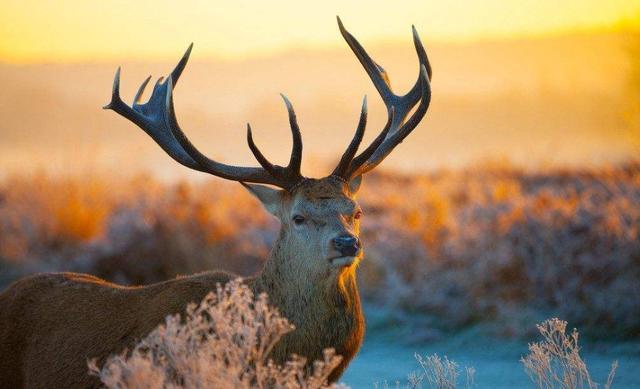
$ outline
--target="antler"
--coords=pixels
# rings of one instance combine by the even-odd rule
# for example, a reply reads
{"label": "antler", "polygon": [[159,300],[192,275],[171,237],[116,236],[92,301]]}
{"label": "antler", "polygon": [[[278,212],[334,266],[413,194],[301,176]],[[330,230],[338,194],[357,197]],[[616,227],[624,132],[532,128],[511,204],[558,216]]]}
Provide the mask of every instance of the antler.
{"label": "antler", "polygon": [[[366,123],[366,98],[363,104],[359,126],[351,143],[343,155],[338,165],[332,174],[348,180],[363,174],[373,169],[399,144],[411,133],[425,115],[429,105],[431,96],[430,82],[432,71],[426,52],[415,29],[412,25],[414,45],[418,56],[420,67],[417,81],[407,94],[403,96],[396,95],[392,91],[389,78],[385,70],[371,58],[357,40],[346,30],[338,16],[337,20],[342,35],[366,71],[380,95],[387,108],[388,114],[388,120],[383,130],[367,149],[354,158],[355,154],[364,134],[364,127]],[[407,119],[409,113],[418,102],[421,102],[414,113]]]}
{"label": "antler", "polygon": [[151,77],[151,75],[143,82],[135,96],[131,107],[122,101],[119,94],[120,74],[120,68],[117,69],[114,81],[111,102],[103,108],[112,110],[139,126],[172,158],[184,166],[230,180],[274,185],[287,190],[303,179],[300,170],[302,154],[302,141],[294,110],[286,96],[282,95],[287,108],[293,139],[293,146],[289,164],[286,168],[272,164],[262,154],[253,141],[250,126],[247,124],[247,141],[252,152],[262,167],[241,167],[224,164],[213,160],[205,156],[192,144],[178,125],[173,102],[173,90],[188,61],[193,45],[191,44],[175,68],[164,82],[162,77],[156,82],[151,96],[148,102],[141,104],[140,99]]}
{"label": "antler", "polygon": [[[111,102],[103,108],[111,109],[140,127],[170,156],[179,163],[192,169],[235,181],[271,184],[289,191],[305,178],[300,173],[302,154],[302,141],[294,110],[286,96],[281,95],[287,108],[293,139],[293,144],[289,164],[285,167],[271,164],[254,143],[250,125],[247,125],[247,140],[249,147],[261,167],[241,167],[224,164],[208,158],[193,145],[178,125],[173,102],[173,90],[188,61],[193,45],[192,43],[164,83],[162,76],[156,83],[148,102],[141,104],[140,99],[151,77],[146,78],[135,95],[132,107],[125,104],[119,96],[120,68],[116,71]],[[342,35],[365,69],[386,105],[389,119],[382,131],[366,149],[356,156],[364,135],[367,118],[367,99],[363,101],[359,124],[353,139],[331,175],[350,180],[375,168],[399,144],[411,133],[425,115],[429,105],[431,96],[430,81],[432,72],[427,56],[416,29],[412,26],[414,43],[420,64],[418,80],[405,96],[393,94],[387,72],[371,58],[357,40],[346,30],[338,16],[338,23]],[[414,113],[407,119],[408,113],[420,102]]]}

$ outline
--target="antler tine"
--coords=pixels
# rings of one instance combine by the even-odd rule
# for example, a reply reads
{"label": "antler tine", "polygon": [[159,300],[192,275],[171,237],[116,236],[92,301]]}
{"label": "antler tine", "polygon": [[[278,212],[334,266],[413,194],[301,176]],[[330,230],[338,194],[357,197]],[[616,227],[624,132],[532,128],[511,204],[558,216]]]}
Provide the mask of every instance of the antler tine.
{"label": "antler tine", "polygon": [[360,117],[357,129],[351,142],[341,158],[339,163],[332,173],[332,175],[338,176],[344,178],[363,138],[365,132],[367,120],[367,98],[365,94],[362,105]]}
{"label": "antler tine", "polygon": [[395,113],[395,108],[391,107],[391,112],[385,125],[385,126],[381,132],[376,138],[361,154],[354,158],[347,173],[343,177],[348,180],[362,173],[359,173],[360,169],[367,161],[376,151],[380,146],[386,138],[389,132],[394,121]]}
{"label": "antler tine", "polygon": [[121,73],[121,67],[119,66],[116,71],[113,82],[112,87],[112,92],[111,101],[102,108],[106,110],[109,109],[115,110],[117,108],[121,108],[122,105],[126,106],[120,97],[119,89]]}
{"label": "antler tine", "polygon": [[416,28],[412,24],[412,32],[413,36],[414,44],[419,60],[420,68],[425,67],[428,76],[429,82],[432,78],[432,68],[425,49],[422,43]]}
{"label": "antler tine", "polygon": [[173,86],[175,87],[182,73],[185,68],[190,56],[193,47],[193,43],[190,43],[189,47],[188,47],[183,56],[175,67],[170,76],[173,82]]}
{"label": "antler tine", "polygon": [[290,126],[292,134],[292,149],[289,163],[286,169],[286,174],[291,178],[301,178],[300,169],[301,168],[302,152],[303,145],[302,144],[301,133],[297,121],[296,115],[290,100],[283,94],[281,94],[287,108]]}
{"label": "antler tine", "polygon": [[[174,69],[171,73],[171,77],[173,81],[173,85],[174,89],[187,63],[191,53],[193,47],[193,43],[191,43]],[[143,82],[139,88],[133,100],[133,105],[140,105],[142,95],[152,76],[148,76]],[[153,89],[155,91],[160,85],[165,77],[160,77],[156,82]]]}
{"label": "antler tine", "polygon": [[[378,91],[389,111],[392,106],[396,107],[396,122],[391,128],[397,128],[404,120],[413,107],[421,99],[420,88],[420,73],[416,82],[409,92],[405,96],[400,96],[393,93],[389,77],[384,68],[372,59],[363,47],[352,34],[347,31],[339,17],[337,17],[338,24],[341,34],[360,62],[369,76]],[[420,39],[415,26],[412,26],[414,44],[419,61],[419,67],[425,66],[428,70],[429,80],[431,77],[432,70],[425,50]]]}
{"label": "antler tine", "polygon": [[385,102],[389,100],[393,100],[395,96],[391,90],[389,80],[383,68],[376,63],[368,54],[357,40],[345,28],[339,16],[337,16],[337,20],[341,34],[348,44],[369,75],[376,88]]}
{"label": "antler tine", "polygon": [[152,77],[150,74],[143,82],[136,93],[133,100],[133,105],[137,105],[140,103],[142,95],[149,81],[150,81]]}
{"label": "antler tine", "polygon": [[[398,144],[399,144],[412,132],[422,119],[428,110],[431,98],[431,91],[427,72],[424,65],[421,70],[421,92],[422,96],[419,106],[411,117],[398,129],[392,134],[383,138],[378,147],[376,147],[371,155],[365,157],[366,150],[359,156],[354,159],[350,173],[350,178],[363,174],[373,169],[384,160]],[[394,121],[392,113],[388,120],[387,126]],[[386,128],[388,134],[390,129]]]}
{"label": "antler tine", "polygon": [[148,134],[168,155],[181,164],[194,170],[205,171],[199,164],[177,145],[172,135],[150,120],[151,119],[143,114],[143,111],[151,102],[141,105],[136,104],[133,108],[124,103],[120,96],[119,91],[121,68],[119,66],[114,77],[111,101],[102,109],[110,109],[131,121]]}
{"label": "antler tine", "polygon": [[[388,124],[385,128],[386,134],[378,144],[379,150],[369,147],[366,154],[362,153],[352,161],[348,171],[351,178],[368,171],[379,164],[390,152],[399,143],[415,128],[426,112],[430,99],[430,80],[432,71],[427,55],[416,29],[412,26],[413,39],[420,66],[418,78],[416,82],[406,95],[402,96],[394,94],[391,88],[389,77],[384,69],[371,58],[359,42],[347,30],[338,16],[337,21],[342,35],[366,71],[380,95],[387,108],[389,117]],[[419,101],[421,102],[419,107],[405,123],[407,115]]]}
{"label": "antler tine", "polygon": [[256,159],[264,169],[268,171],[273,176],[277,175],[276,167],[268,161],[268,160],[262,153],[256,145],[253,139],[251,127],[249,123],[247,123],[247,142],[249,147],[253,154]]}

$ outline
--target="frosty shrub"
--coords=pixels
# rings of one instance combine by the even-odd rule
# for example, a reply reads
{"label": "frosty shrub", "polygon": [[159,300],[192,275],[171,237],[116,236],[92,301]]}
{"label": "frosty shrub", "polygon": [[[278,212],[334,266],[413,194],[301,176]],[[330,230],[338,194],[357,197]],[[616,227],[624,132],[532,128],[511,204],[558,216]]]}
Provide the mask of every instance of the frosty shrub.
{"label": "frosty shrub", "polygon": [[498,336],[523,337],[535,335],[535,327],[528,324],[552,315],[565,318],[581,328],[583,333],[593,338],[636,337],[640,334],[640,300],[627,297],[640,294],[640,195],[640,163],[631,163],[613,168],[527,171],[507,166],[479,166],[459,171],[440,171],[425,176],[370,175],[360,198],[365,214],[362,238],[366,245],[366,256],[360,268],[361,286],[364,298],[406,313],[405,317],[413,319],[417,314],[426,316],[422,328],[431,327],[426,336],[433,336],[479,323],[491,323],[491,331]]}
{"label": "frosty shrub", "polygon": [[[446,355],[443,360],[438,354],[434,354],[423,357],[416,352],[414,356],[419,364],[421,370],[417,372],[413,372],[408,375],[408,383],[407,388],[412,389],[423,388],[425,383],[430,389],[456,389],[461,370],[458,364],[454,360],[449,360]],[[475,369],[471,367],[464,367],[465,379],[465,388],[470,388],[474,386]],[[373,384],[376,389],[380,387],[387,389],[391,388],[388,383],[384,382],[381,386],[378,382]],[[400,389],[400,383],[396,382],[395,389]]]}
{"label": "frosty shrub", "polygon": [[244,189],[215,183],[194,185],[184,182],[169,184],[160,182],[146,176],[119,178],[106,176],[59,178],[38,175],[33,177],[10,177],[0,184],[0,196],[4,196],[0,204],[0,289],[19,277],[33,273],[51,271],[71,271],[91,274],[118,283],[130,285],[148,284],[211,269],[223,269],[244,276],[256,273],[267,256],[274,237],[275,222],[248,196],[242,196]]}
{"label": "frosty shrub", "polygon": [[238,279],[207,295],[199,305],[194,304],[188,305],[184,321],[179,315],[167,316],[166,321],[135,346],[131,352],[109,357],[102,368],[98,367],[95,360],[89,363],[89,373],[97,375],[108,388],[129,389],[144,388],[323,388],[336,386],[327,384],[328,376],[341,360],[331,349],[325,350],[324,361],[315,361],[312,367],[305,368],[305,358],[293,355],[282,367],[269,359],[269,353],[281,337],[293,329],[292,325],[273,308],[268,305],[267,297],[264,293],[254,299],[252,291]]}
{"label": "frosty shrub", "polygon": [[[415,357],[423,371],[409,376],[410,388],[417,388],[425,380],[429,388],[436,389],[455,389],[457,386],[457,381],[460,374],[460,369],[457,363],[448,359],[445,355],[444,360],[435,354],[423,357],[416,353]],[[475,370],[469,367],[465,367],[466,382],[465,387],[470,388],[473,384]]]}
{"label": "frosty shrub", "polygon": [[[599,386],[591,378],[586,365],[579,353],[578,339],[579,335],[575,328],[571,334],[565,334],[567,322],[554,318],[545,321],[536,326],[543,338],[541,342],[529,344],[530,353],[525,357],[521,359],[526,372],[538,388],[552,388],[571,389],[586,388],[593,389]],[[614,360],[604,388],[610,388],[617,368],[617,361]]]}
{"label": "frosty shrub", "polygon": [[[535,323],[553,315],[567,319],[590,338],[637,338],[640,333],[640,299],[627,297],[640,295],[640,166],[640,162],[630,162],[610,167],[524,170],[507,164],[481,165],[453,171],[441,170],[426,174],[403,175],[377,172],[368,175],[359,196],[365,216],[361,226],[366,255],[358,270],[359,286],[364,301],[385,307],[404,323],[423,329],[421,337],[433,339],[478,323],[488,324],[492,335],[515,337],[536,336]],[[201,183],[180,182],[166,183],[144,175],[134,178],[99,176],[66,178],[37,175],[32,177],[10,176],[0,182],[0,290],[21,276],[48,271],[70,271],[88,273],[118,283],[129,285],[148,284],[215,268],[248,277],[260,270],[278,233],[278,223],[239,185],[213,180]]]}

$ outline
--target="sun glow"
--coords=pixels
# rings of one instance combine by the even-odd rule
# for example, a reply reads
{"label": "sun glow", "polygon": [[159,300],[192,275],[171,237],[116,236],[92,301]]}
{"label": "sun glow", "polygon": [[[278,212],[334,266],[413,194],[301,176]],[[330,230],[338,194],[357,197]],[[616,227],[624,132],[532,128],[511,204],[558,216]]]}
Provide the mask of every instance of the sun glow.
{"label": "sun glow", "polygon": [[314,49],[320,47],[330,47],[342,44],[333,20],[338,13],[360,38],[370,42],[405,40],[410,31],[407,26],[414,23],[427,40],[452,41],[515,37],[565,31],[620,28],[624,24],[638,24],[639,2],[632,0],[567,0],[560,2],[549,0],[524,0],[504,2],[499,0],[432,2],[413,0],[403,2],[401,6],[382,1],[350,2],[331,0],[318,4],[288,0],[219,2],[192,0],[178,3],[165,0],[155,1],[111,1],[107,2],[75,0],[53,2],[5,0],[0,15],[0,62],[45,62],[94,61],[130,58],[142,60],[172,58],[190,42],[195,41],[200,55],[221,58],[234,58],[266,54],[294,48]]}

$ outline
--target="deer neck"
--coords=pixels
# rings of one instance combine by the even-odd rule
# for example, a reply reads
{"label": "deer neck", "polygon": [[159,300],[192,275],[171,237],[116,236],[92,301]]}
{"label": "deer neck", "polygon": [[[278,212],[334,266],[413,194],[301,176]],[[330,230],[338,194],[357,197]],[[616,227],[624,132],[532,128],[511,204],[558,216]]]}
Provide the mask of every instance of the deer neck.
{"label": "deer neck", "polygon": [[283,315],[297,327],[318,324],[318,318],[332,319],[346,314],[361,317],[360,301],[357,287],[355,266],[341,269],[329,270],[325,273],[313,275],[300,266],[306,260],[285,249],[283,242],[280,238],[271,252],[262,272],[254,280],[254,292],[259,293],[267,293],[270,302],[279,308]]}
{"label": "deer neck", "polygon": [[333,348],[343,359],[329,377],[330,382],[337,380],[357,352],[364,337],[364,321],[356,281],[355,266],[339,269],[330,270],[325,274],[312,275],[299,268],[306,258],[299,258],[283,249],[286,245],[279,239],[265,264],[263,272],[251,281],[254,293],[267,293],[271,304],[277,307],[282,315],[288,319],[295,327],[294,331],[286,334],[274,348],[271,355],[276,362],[283,363],[292,354],[303,355],[310,361],[323,359],[323,350]]}

